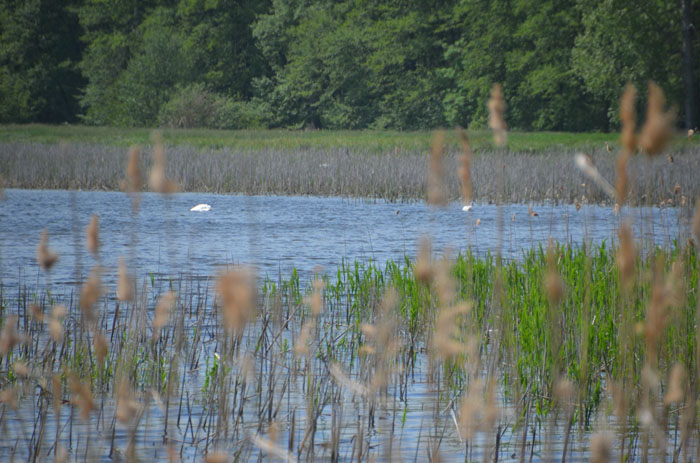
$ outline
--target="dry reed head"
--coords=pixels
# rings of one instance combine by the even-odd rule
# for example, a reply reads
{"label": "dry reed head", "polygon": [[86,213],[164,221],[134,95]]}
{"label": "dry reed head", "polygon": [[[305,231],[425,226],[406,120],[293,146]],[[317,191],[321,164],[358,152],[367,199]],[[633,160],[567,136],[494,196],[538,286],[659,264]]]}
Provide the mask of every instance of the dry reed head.
{"label": "dry reed head", "polygon": [[246,323],[255,316],[257,290],[255,274],[251,269],[243,267],[235,267],[219,275],[216,287],[221,303],[221,310],[226,329],[235,334],[241,335]]}
{"label": "dry reed head", "polygon": [[590,446],[590,459],[591,463],[606,463],[612,461],[612,444],[609,433],[601,432],[597,432],[591,437]]}
{"label": "dry reed head", "polygon": [[678,403],[683,401],[685,394],[685,383],[686,373],[685,368],[681,363],[677,363],[672,366],[668,384],[667,392],[664,398],[664,404]]}
{"label": "dry reed head", "polygon": [[494,381],[490,381],[488,387],[484,387],[484,382],[480,379],[476,379],[470,383],[468,389],[461,402],[458,421],[461,437],[467,441],[471,440],[474,435],[477,431],[489,431],[493,426],[497,417],[498,409],[496,406],[496,390]]}
{"label": "dry reed head", "polygon": [[431,144],[431,152],[429,162],[428,185],[427,195],[429,204],[443,207],[447,205],[447,194],[444,181],[445,175],[443,161],[443,148],[445,135],[444,131],[435,131]]}
{"label": "dry reed head", "polygon": [[153,334],[154,338],[159,338],[161,329],[169,322],[171,314],[175,304],[176,299],[173,290],[160,295],[156,304],[154,320],[153,324],[154,328]]}
{"label": "dry reed head", "polygon": [[127,302],[133,300],[134,296],[131,280],[128,273],[125,261],[123,257],[119,257],[118,262],[118,279],[116,295],[118,300]]}
{"label": "dry reed head", "polygon": [[22,341],[22,337],[17,333],[16,328],[18,317],[13,315],[6,318],[2,331],[0,333],[0,356],[5,356],[18,344]]}
{"label": "dry reed head", "polygon": [[60,409],[62,404],[63,390],[60,375],[57,373],[52,376],[52,392],[53,396],[52,401],[53,410],[55,415],[59,417]]}
{"label": "dry reed head", "polygon": [[504,146],[507,141],[507,126],[504,119],[505,109],[505,103],[503,95],[502,86],[500,83],[496,83],[492,86],[490,99],[488,100],[489,120],[489,127],[493,130],[494,142],[496,146]]}
{"label": "dry reed head", "polygon": [[68,380],[68,385],[72,395],[71,401],[76,404],[80,412],[81,419],[86,420],[88,419],[91,412],[94,408],[94,402],[89,382],[82,382],[78,377],[71,373]]}
{"label": "dry reed head", "polygon": [[15,375],[19,378],[28,378],[31,372],[29,368],[25,362],[19,360],[12,363],[12,369]]}
{"label": "dry reed head", "polygon": [[636,151],[637,144],[637,140],[635,132],[636,122],[635,102],[636,96],[636,88],[631,84],[627,84],[620,101],[620,119],[622,123],[621,137],[620,141],[623,148],[623,153],[631,154]]}
{"label": "dry reed head", "polygon": [[100,366],[104,365],[104,359],[106,358],[108,351],[108,344],[107,340],[105,336],[102,332],[98,331],[94,335],[93,341],[95,354],[97,361]]}
{"label": "dry reed head", "polygon": [[303,325],[297,338],[293,349],[295,356],[300,358],[308,355],[310,351],[309,347],[314,337],[314,333],[316,329],[316,323],[315,319],[308,319]]}
{"label": "dry reed head", "polygon": [[102,289],[100,276],[101,270],[99,266],[93,267],[87,280],[82,288],[80,298],[80,308],[82,309],[88,320],[93,320],[94,316],[92,309],[94,305],[102,294]]}
{"label": "dry reed head", "polygon": [[134,146],[130,148],[128,158],[126,173],[127,173],[126,186],[126,191],[130,193],[136,193],[141,191],[143,181],[140,166],[140,149]]}
{"label": "dry reed head", "polygon": [[59,256],[54,252],[48,248],[48,233],[46,229],[44,229],[41,234],[41,238],[36,250],[36,256],[39,266],[44,270],[48,271],[57,261]]}
{"label": "dry reed head", "polygon": [[554,387],[554,393],[558,406],[568,414],[574,410],[575,402],[575,388],[573,383],[567,379],[562,379],[557,382]]}
{"label": "dry reed head", "polygon": [[415,277],[418,282],[428,285],[432,282],[435,273],[432,258],[432,247],[430,239],[427,237],[423,237],[420,243],[418,257],[415,264],[414,271]]}
{"label": "dry reed head", "polygon": [[309,306],[312,315],[316,316],[320,315],[321,311],[323,307],[323,292],[325,288],[325,282],[319,278],[315,278],[313,282],[313,290],[311,296],[304,299],[305,303]]}
{"label": "dry reed head", "polygon": [[468,138],[465,130],[461,128],[457,130],[462,150],[462,154],[460,158],[460,163],[458,173],[461,187],[462,199],[464,205],[470,204],[472,199],[471,163],[471,150]]}
{"label": "dry reed head", "polygon": [[126,378],[122,378],[119,382],[116,388],[117,402],[115,413],[115,417],[119,423],[126,425],[136,418],[141,410],[141,405],[138,401],[134,399],[134,395]]}
{"label": "dry reed head", "polygon": [[152,191],[164,194],[169,194],[177,192],[180,188],[177,184],[166,177],[165,168],[166,163],[165,158],[165,149],[160,135],[154,135],[153,158],[153,164],[149,176],[149,185]]}
{"label": "dry reed head", "polygon": [[597,168],[594,165],[591,157],[583,153],[577,153],[575,156],[575,162],[577,167],[587,176],[591,179],[607,194],[612,198],[616,198],[616,193],[612,186],[608,182],[599,172]]}
{"label": "dry reed head", "polygon": [[99,218],[95,213],[91,217],[90,221],[86,228],[86,246],[89,252],[97,259],[100,244],[99,239]]}
{"label": "dry reed head", "polygon": [[634,280],[635,268],[637,257],[637,252],[635,247],[633,235],[631,227],[628,222],[622,223],[618,232],[619,244],[616,257],[616,262],[622,283],[624,287],[630,287]]}
{"label": "dry reed head", "polygon": [[211,452],[206,455],[204,459],[204,463],[228,463],[232,461],[229,455],[223,452],[215,451],[216,452]]}
{"label": "dry reed head", "polygon": [[0,403],[5,405],[16,411],[18,408],[18,399],[19,391],[16,386],[11,386],[4,389],[0,390]]}
{"label": "dry reed head", "polygon": [[460,332],[459,330],[458,317],[469,313],[472,307],[471,303],[463,302],[453,307],[445,308],[440,310],[437,320],[433,345],[438,356],[443,359],[449,359],[461,354],[467,353],[467,348],[459,339]]}
{"label": "dry reed head", "polygon": [[67,312],[65,305],[55,305],[52,310],[52,312],[49,321],[49,331],[50,335],[55,342],[59,342],[63,336],[63,319]]}
{"label": "dry reed head", "polygon": [[626,200],[628,191],[628,187],[627,164],[630,156],[629,151],[623,149],[618,156],[617,161],[617,166],[616,171],[617,173],[615,189],[616,195],[616,201],[618,205],[623,205]]}
{"label": "dry reed head", "polygon": [[660,153],[665,147],[671,135],[671,124],[675,117],[674,111],[664,112],[665,98],[662,89],[656,84],[650,81],[649,86],[646,120],[641,132],[639,142],[640,146],[645,150],[648,155],[654,155]]}
{"label": "dry reed head", "polygon": [[547,252],[547,272],[544,279],[545,292],[548,300],[551,305],[558,305],[562,300],[564,293],[564,283],[557,269],[557,253],[553,242],[550,238],[550,240]]}

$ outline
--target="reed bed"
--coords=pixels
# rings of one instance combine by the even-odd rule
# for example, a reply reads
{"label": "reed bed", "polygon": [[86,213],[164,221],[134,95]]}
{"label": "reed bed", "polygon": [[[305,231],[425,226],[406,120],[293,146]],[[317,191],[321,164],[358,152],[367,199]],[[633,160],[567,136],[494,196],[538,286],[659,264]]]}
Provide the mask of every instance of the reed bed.
{"label": "reed bed", "polygon": [[[302,282],[296,271],[259,282],[253,268],[238,265],[222,268],[216,276],[184,274],[136,279],[128,270],[133,254],[112,270],[101,265],[99,221],[95,216],[74,246],[86,245],[96,264],[87,274],[76,268],[79,285],[52,286],[51,269],[59,257],[52,249],[48,229],[37,236],[37,280],[0,290],[0,458],[12,461],[195,461],[216,462],[279,459],[285,461],[497,461],[501,460],[694,461],[700,459],[700,433],[697,425],[700,369],[700,203],[689,234],[663,249],[636,240],[625,216],[625,204],[637,201],[688,206],[696,193],[688,174],[698,166],[695,153],[675,153],[672,158],[632,158],[637,145],[627,93],[622,104],[627,136],[617,160],[600,153],[576,155],[577,172],[568,153],[527,157],[504,152],[472,153],[465,135],[461,155],[444,153],[444,134],[436,133],[425,174],[426,155],[399,152],[391,156],[319,151],[225,154],[173,149],[166,165],[164,147],[157,139],[149,175],[145,177],[138,150],[130,151],[126,181],[115,175],[114,181],[132,197],[135,215],[143,185],[166,196],[196,183],[197,158],[212,157],[200,165],[213,184],[290,189],[326,184],[347,196],[351,183],[363,177],[399,178],[413,189],[413,172],[422,172],[420,191],[427,185],[427,201],[436,208],[446,204],[451,191],[461,191],[465,207],[472,198],[502,202],[514,197],[558,201],[594,201],[594,188],[604,190],[622,217],[617,241],[592,247],[545,243],[512,261],[503,261],[498,248],[485,256],[434,251],[426,238],[417,256],[384,265],[352,261]],[[672,114],[665,111],[661,92],[650,85],[651,103],[638,141],[649,155],[662,153]],[[86,166],[71,163],[65,149],[43,159],[56,180],[63,178],[61,163],[85,182],[94,176]],[[503,93],[494,85],[489,106],[496,144],[506,144]],[[349,177],[340,186],[312,166]],[[565,161],[567,167],[559,177],[553,165]],[[543,180],[526,183],[524,171]],[[104,171],[124,171],[123,161]],[[388,183],[374,192],[392,191]],[[414,198],[398,192],[393,199]],[[134,255],[144,245],[133,242]]]}
{"label": "reed bed", "polygon": [[[362,461],[392,456],[416,460],[457,457],[470,461],[507,457],[585,458],[592,432],[606,430],[614,461],[667,456],[694,458],[700,450],[700,436],[694,423],[699,360],[696,323],[699,268],[696,249],[687,246],[636,257],[629,275],[619,268],[624,248],[555,246],[529,251],[521,260],[504,263],[495,256],[478,257],[468,253],[449,259],[426,254],[416,262],[352,263],[303,283],[296,275],[255,285],[247,268],[231,268],[214,278],[180,275],[169,279],[121,282],[119,287],[103,287],[91,275],[81,289],[22,284],[10,293],[3,290],[1,357],[0,454],[18,461],[93,461],[108,457],[137,461],[149,458],[164,461],[242,461],[273,454],[289,461]],[[656,309],[658,291],[663,291],[662,307]],[[553,274],[561,286],[553,290]]]}
{"label": "reed bed", "polygon": [[[185,191],[228,193],[360,197],[378,198],[393,201],[426,200],[428,152],[406,151],[378,153],[340,149],[310,149],[247,151],[200,149],[183,146],[167,147],[167,174]],[[567,204],[580,203],[612,204],[611,198],[573,166],[576,150],[562,150],[534,154],[499,151],[474,151],[471,159],[472,199],[478,202],[538,203],[548,201]],[[42,188],[46,189],[123,190],[123,175],[126,163],[124,149],[101,145],[54,145],[11,143],[0,143],[0,173],[6,188]],[[658,157],[634,156],[627,165],[630,182],[627,203],[634,205],[680,205],[685,202],[692,204],[700,193],[700,151],[695,147]],[[448,200],[458,200],[460,191],[459,168],[461,152],[454,150],[445,152],[445,171],[449,174],[443,179]],[[603,177],[614,184],[618,168],[615,154],[602,149],[589,154]],[[141,155],[141,170],[150,168],[151,156]]]}

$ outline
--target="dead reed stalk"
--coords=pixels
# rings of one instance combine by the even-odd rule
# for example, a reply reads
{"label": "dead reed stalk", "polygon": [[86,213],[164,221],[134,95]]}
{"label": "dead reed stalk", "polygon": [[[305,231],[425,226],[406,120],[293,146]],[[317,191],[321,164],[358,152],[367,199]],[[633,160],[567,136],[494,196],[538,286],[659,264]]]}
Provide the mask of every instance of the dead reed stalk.
{"label": "dead reed stalk", "polygon": [[444,152],[444,143],[445,135],[444,131],[438,131],[434,133],[431,145],[431,152],[429,160],[428,186],[427,195],[429,204],[442,207],[447,206],[447,194],[445,186],[445,175],[443,162]]}
{"label": "dead reed stalk", "polygon": [[506,107],[503,95],[502,86],[500,83],[496,83],[492,86],[490,98],[488,101],[489,119],[489,127],[493,130],[494,141],[495,145],[500,147],[505,146],[507,139],[507,126],[504,117]]}
{"label": "dead reed stalk", "polygon": [[648,86],[648,102],[647,107],[646,120],[641,132],[639,140],[640,145],[648,155],[653,156],[663,151],[671,135],[671,125],[675,117],[675,111],[670,111],[666,112],[665,107],[666,101],[662,90],[657,84],[650,82]]}
{"label": "dead reed stalk", "polygon": [[57,262],[59,257],[57,253],[54,252],[48,248],[48,233],[46,229],[44,229],[41,234],[41,238],[36,250],[36,257],[39,264],[40,268],[46,271],[50,270],[53,265]]}

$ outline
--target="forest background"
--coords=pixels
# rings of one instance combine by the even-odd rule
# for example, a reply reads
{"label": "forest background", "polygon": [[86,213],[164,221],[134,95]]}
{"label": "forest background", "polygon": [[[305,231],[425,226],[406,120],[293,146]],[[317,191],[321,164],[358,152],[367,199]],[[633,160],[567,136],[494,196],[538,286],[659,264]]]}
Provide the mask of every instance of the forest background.
{"label": "forest background", "polygon": [[79,123],[93,125],[149,127],[388,129],[411,130],[450,126],[483,127],[487,121],[486,103],[492,83],[502,82],[510,127],[521,130],[606,131],[617,130],[619,96],[625,84],[632,81],[643,94],[650,79],[658,83],[678,113],[678,127],[693,128],[700,92],[698,74],[700,46],[695,28],[700,16],[689,0],[394,0],[5,0],[0,5],[0,123]]}

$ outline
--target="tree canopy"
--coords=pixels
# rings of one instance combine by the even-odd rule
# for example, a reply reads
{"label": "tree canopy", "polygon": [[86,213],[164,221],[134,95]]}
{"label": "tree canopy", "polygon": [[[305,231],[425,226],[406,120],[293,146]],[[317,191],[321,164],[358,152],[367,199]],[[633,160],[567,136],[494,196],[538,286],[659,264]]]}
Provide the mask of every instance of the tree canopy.
{"label": "tree canopy", "polygon": [[484,126],[487,119],[486,103],[492,83],[501,82],[507,105],[506,116],[510,127],[526,130],[614,130],[618,125],[619,94],[626,83],[633,82],[643,95],[648,81],[658,82],[687,125],[692,125],[700,93],[696,79],[700,48],[694,26],[700,18],[691,1],[625,0],[39,0],[5,0],[0,10],[0,122],[80,122],[97,125],[243,128],[248,127],[424,129],[449,126]]}

